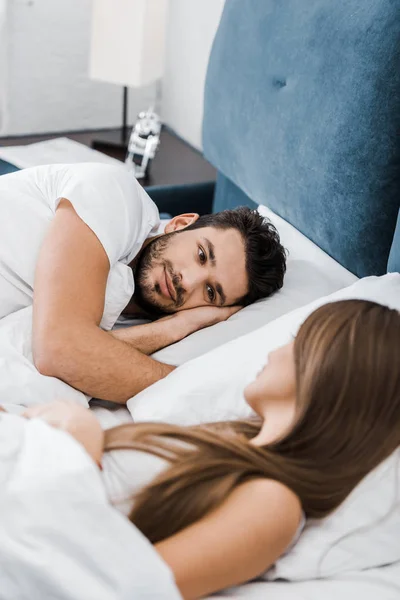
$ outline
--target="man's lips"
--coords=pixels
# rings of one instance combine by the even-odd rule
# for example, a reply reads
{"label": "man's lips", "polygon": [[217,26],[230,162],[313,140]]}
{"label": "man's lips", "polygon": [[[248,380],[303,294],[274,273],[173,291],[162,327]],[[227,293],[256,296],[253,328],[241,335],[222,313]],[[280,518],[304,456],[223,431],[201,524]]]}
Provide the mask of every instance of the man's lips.
{"label": "man's lips", "polygon": [[168,291],[170,295],[172,300],[175,301],[176,299],[176,293],[171,277],[168,272],[166,268],[165,271],[165,276],[167,287],[168,287]]}
{"label": "man's lips", "polygon": [[165,268],[164,267],[164,271],[160,281],[160,287],[162,292],[164,296],[168,297],[172,300],[175,301],[175,296],[176,296],[174,287],[171,279],[169,274]]}

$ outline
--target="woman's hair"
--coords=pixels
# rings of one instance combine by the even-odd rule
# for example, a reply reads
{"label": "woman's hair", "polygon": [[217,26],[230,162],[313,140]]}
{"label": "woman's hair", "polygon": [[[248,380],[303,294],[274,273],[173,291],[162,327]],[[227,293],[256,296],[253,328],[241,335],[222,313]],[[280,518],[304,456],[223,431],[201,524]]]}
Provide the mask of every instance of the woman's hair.
{"label": "woman's hair", "polygon": [[170,466],[137,495],[130,519],[153,543],[161,541],[196,521],[223,502],[235,487],[248,480],[262,477],[277,480],[289,487],[299,498],[307,517],[322,518],[339,506],[361,479],[394,451],[400,445],[400,313],[375,303],[361,300],[348,300],[325,305],[314,312],[302,325],[294,343],[297,393],[295,421],[289,433],[274,443],[259,448],[247,442],[260,431],[260,421],[240,421],[192,427],[183,427],[161,424],[121,425],[106,432],[105,451],[128,448],[150,452],[170,461]]}

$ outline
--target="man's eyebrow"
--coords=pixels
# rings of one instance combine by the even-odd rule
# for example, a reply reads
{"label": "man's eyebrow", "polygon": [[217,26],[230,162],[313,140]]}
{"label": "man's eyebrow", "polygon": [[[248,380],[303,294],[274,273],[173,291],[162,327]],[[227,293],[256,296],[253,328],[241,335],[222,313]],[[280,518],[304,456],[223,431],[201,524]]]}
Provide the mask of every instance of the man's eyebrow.
{"label": "man's eyebrow", "polygon": [[205,246],[206,244],[209,256],[211,262],[214,267],[216,266],[215,249],[215,248],[212,242],[206,238],[204,238]]}
{"label": "man's eyebrow", "polygon": [[[209,256],[211,263],[214,267],[216,266],[215,249],[214,245],[213,244],[209,239],[205,238],[204,239],[205,245],[206,245]],[[215,286],[216,291],[220,297],[220,302],[221,306],[225,304],[226,302],[226,296],[221,285],[218,282]]]}
{"label": "man's eyebrow", "polygon": [[221,303],[220,301],[221,306],[225,304],[226,302],[226,297],[220,284],[216,284],[215,288],[220,297]]}

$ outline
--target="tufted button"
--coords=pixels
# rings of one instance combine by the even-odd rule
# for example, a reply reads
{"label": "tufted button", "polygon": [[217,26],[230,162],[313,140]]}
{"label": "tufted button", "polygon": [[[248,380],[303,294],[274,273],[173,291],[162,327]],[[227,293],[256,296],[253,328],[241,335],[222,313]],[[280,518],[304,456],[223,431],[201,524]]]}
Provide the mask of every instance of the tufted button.
{"label": "tufted button", "polygon": [[273,86],[276,88],[280,89],[286,86],[287,84],[286,80],[285,78],[281,78],[275,77],[273,80]]}

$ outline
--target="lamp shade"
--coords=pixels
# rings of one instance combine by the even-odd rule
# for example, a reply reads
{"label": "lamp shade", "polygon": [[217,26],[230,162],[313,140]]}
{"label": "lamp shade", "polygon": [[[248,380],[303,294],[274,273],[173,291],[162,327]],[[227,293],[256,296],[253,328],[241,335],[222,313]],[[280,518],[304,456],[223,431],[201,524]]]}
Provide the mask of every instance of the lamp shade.
{"label": "lamp shade", "polygon": [[89,74],[92,79],[113,83],[129,87],[137,87],[144,86],[160,78],[163,74],[167,4],[168,0],[92,0],[92,25]]}

